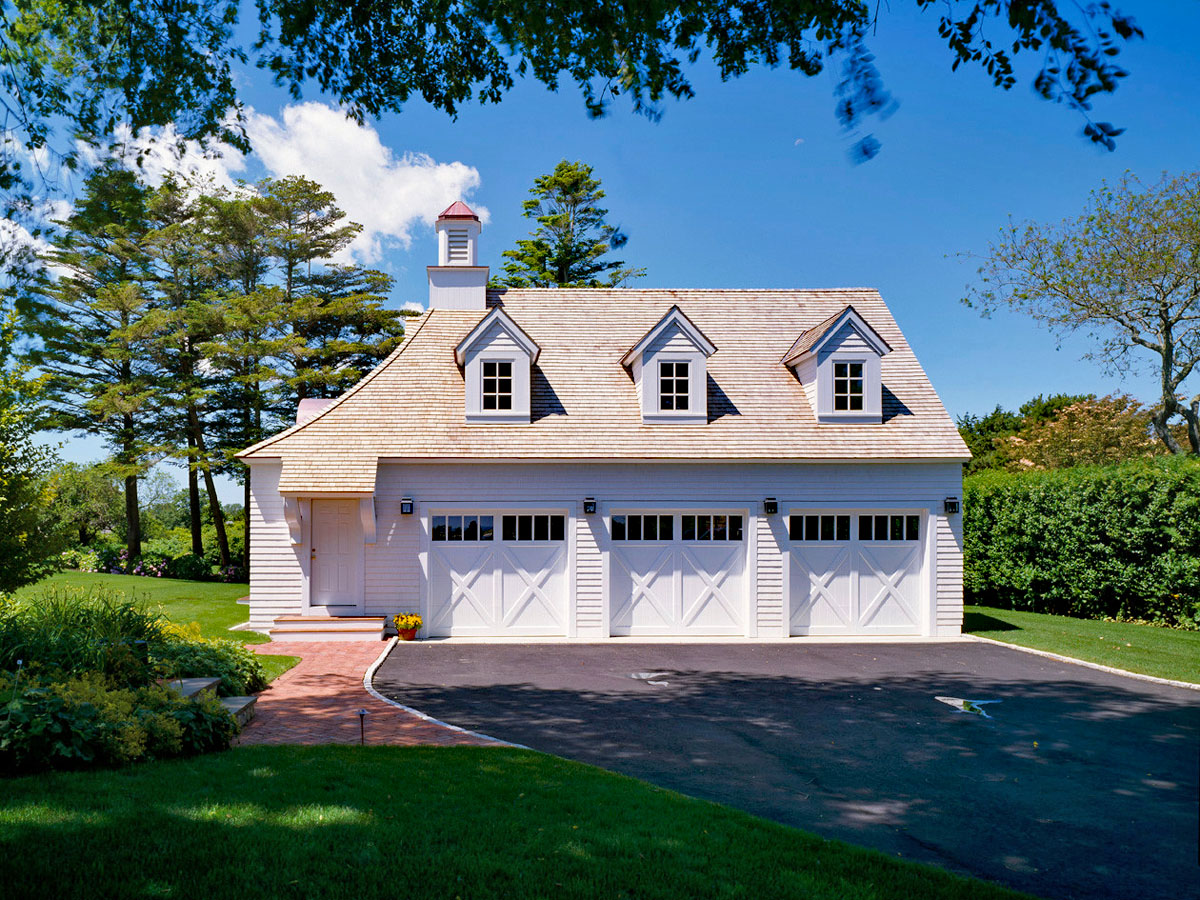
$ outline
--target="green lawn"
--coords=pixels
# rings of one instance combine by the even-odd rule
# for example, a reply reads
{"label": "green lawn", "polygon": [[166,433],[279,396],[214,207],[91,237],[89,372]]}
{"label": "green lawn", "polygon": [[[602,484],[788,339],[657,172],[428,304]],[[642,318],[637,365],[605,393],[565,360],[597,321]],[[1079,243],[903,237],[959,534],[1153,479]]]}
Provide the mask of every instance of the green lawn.
{"label": "green lawn", "polygon": [[6,898],[202,897],[207,898],[506,898],[745,898],[985,900],[1023,896],[996,887],[809,834],[584,765],[528,751],[490,748],[250,747],[184,761],[146,764],[118,771],[47,775],[7,781],[0,795],[0,879]]}
{"label": "green lawn", "polygon": [[[234,639],[246,643],[264,643],[270,638],[256,632],[228,630],[232,626],[248,620],[248,607],[235,602],[248,593],[248,585],[94,573],[63,572],[16,591],[19,596],[35,596],[43,590],[100,588],[123,592],[153,606],[161,606],[170,621],[182,624],[197,622],[204,637]],[[271,680],[297,663],[298,657],[269,655],[261,657],[266,677]]]}
{"label": "green lawn", "polygon": [[1055,653],[1143,674],[1200,684],[1200,632],[1162,628],[1153,626],[1080,619],[968,605],[965,609],[964,632],[1005,642]]}

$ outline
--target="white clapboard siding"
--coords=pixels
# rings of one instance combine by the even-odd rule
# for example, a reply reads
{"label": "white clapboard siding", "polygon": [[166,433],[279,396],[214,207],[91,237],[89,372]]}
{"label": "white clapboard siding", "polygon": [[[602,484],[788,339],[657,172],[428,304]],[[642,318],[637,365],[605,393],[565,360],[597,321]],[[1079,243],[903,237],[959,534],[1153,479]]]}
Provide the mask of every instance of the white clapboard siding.
{"label": "white clapboard siding", "polygon": [[[956,633],[961,624],[962,516],[943,517],[941,504],[946,496],[961,496],[961,466],[956,462],[851,464],[709,463],[504,463],[454,464],[407,463],[381,462],[376,483],[376,543],[364,548],[365,613],[374,616],[421,609],[421,509],[438,503],[537,504],[568,509],[575,541],[575,631],[579,638],[602,637],[606,633],[603,558],[596,530],[603,528],[603,508],[614,505],[726,504],[749,510],[748,527],[755,529],[757,585],[750,585],[758,634],[766,638],[784,635],[783,560],[787,548],[784,515],[792,505],[869,506],[887,505],[927,510],[935,553],[932,623],[934,634]],[[279,495],[274,490],[280,466],[263,462],[255,465],[254,475],[252,609],[256,621],[302,610],[301,549],[291,545]],[[763,517],[760,504],[765,497],[778,498],[780,516]],[[582,514],[582,500],[594,496],[602,508],[594,517]],[[399,511],[402,497],[414,498],[418,514],[403,517]]]}
{"label": "white clapboard siding", "polygon": [[251,466],[251,486],[250,623],[253,628],[270,627],[276,616],[302,613],[302,572],[298,547],[292,545],[289,528],[284,516],[283,498],[278,491],[281,464],[277,462],[261,462]]}
{"label": "white clapboard siding", "polygon": [[598,523],[599,516],[579,516],[576,521],[576,619],[577,637],[607,637],[604,617],[603,574],[603,559],[593,525]]}
{"label": "white clapboard siding", "polygon": [[757,572],[756,611],[758,634],[764,637],[774,637],[785,635],[783,592],[783,568],[784,556],[781,551],[783,526],[780,519],[760,515],[751,519],[757,526]]}
{"label": "white clapboard siding", "polygon": [[961,515],[951,516],[935,516],[937,545],[936,592],[936,610],[935,633],[939,635],[960,634],[963,618],[963,540]]}

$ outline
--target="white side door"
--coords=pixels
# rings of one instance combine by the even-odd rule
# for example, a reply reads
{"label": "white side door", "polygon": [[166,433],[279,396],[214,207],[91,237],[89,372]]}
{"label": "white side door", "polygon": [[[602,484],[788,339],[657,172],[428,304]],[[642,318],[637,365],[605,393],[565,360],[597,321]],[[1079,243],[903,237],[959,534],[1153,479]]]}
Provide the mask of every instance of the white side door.
{"label": "white side door", "polygon": [[746,515],[741,511],[648,511],[615,510],[609,518],[609,555],[610,635],[744,635],[744,618],[747,564]]}
{"label": "white side door", "polygon": [[428,520],[428,633],[432,636],[559,636],[567,634],[567,607],[569,602],[567,516],[564,512],[532,512],[475,508],[469,511],[460,509],[432,510]]}
{"label": "white side door", "polygon": [[923,559],[925,517],[915,512],[828,510],[794,511],[787,521],[790,548],[787,561],[787,590],[790,608],[790,633],[794,635],[920,635],[924,592]]}
{"label": "white side door", "polygon": [[348,499],[312,500],[310,607],[318,607],[331,615],[357,615],[363,612],[363,573],[364,553],[358,500]]}

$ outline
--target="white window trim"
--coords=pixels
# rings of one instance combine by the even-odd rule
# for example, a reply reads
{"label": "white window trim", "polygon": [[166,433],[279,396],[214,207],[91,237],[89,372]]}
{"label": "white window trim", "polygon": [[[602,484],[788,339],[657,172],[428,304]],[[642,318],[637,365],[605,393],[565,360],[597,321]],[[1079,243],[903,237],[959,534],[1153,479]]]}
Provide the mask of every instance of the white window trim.
{"label": "white window trim", "polygon": [[[848,358],[834,357],[831,361],[832,371],[831,400],[832,408],[830,414],[840,416],[861,416],[866,415],[865,409],[866,403],[866,384],[868,373],[868,367],[866,358]],[[856,410],[848,408],[840,411],[836,406],[839,395],[837,391],[838,379],[836,372],[839,365],[856,365],[860,367],[858,380],[861,384],[861,389],[858,395],[862,408]],[[845,379],[847,383],[847,403],[856,394],[849,393],[849,382],[856,379],[848,373]]]}
{"label": "white window trim", "polygon": [[[492,358],[480,357],[479,362],[480,396],[481,416],[490,416],[509,417],[514,415],[516,388],[516,377],[515,366],[512,360],[507,358]],[[487,395],[484,388],[487,377],[485,373],[485,367],[489,364],[494,364],[498,366],[506,364],[510,367],[507,377],[509,381],[509,390],[507,394],[509,405],[507,409],[488,409],[484,406]],[[497,392],[497,398],[505,395]],[[497,380],[505,376],[496,375]]]}

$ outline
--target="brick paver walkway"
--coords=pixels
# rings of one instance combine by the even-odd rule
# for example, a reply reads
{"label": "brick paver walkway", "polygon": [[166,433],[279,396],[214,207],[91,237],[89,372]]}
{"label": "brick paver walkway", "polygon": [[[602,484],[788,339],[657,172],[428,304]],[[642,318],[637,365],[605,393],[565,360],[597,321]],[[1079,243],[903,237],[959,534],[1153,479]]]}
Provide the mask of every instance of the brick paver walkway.
{"label": "brick paver walkway", "polygon": [[260,695],[256,705],[256,717],[248,724],[238,740],[239,744],[358,744],[360,739],[359,708],[369,710],[365,720],[365,743],[375,745],[484,745],[490,743],[424,720],[405,711],[380,702],[366,692],[362,684],[364,673],[384,649],[383,642],[290,642],[250,645],[256,653],[299,656],[302,661],[279,677]]}

